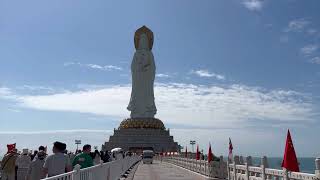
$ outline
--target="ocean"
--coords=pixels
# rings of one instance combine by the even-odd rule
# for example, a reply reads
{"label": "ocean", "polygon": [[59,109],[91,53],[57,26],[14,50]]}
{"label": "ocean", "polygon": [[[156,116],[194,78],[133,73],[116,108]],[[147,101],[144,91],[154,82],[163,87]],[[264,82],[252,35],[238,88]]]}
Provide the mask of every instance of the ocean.
{"label": "ocean", "polygon": [[[301,172],[313,174],[315,173],[315,159],[317,158],[309,157],[305,157],[301,158],[298,158],[299,165],[300,171]],[[270,157],[266,158],[268,159],[269,168],[276,169],[282,169],[281,165],[282,161],[282,157]],[[261,158],[259,157],[252,157],[254,167],[255,166],[260,166],[261,160]],[[224,157],[225,162],[226,161],[226,157]]]}
{"label": "ocean", "polygon": [[[300,171],[302,172],[314,174],[315,172],[315,159],[317,158],[309,157],[305,157],[303,158],[298,158],[298,162],[300,163],[299,168],[300,166]],[[269,167],[275,169],[281,169],[282,158],[278,157],[268,157],[268,159]],[[253,164],[256,165],[260,165],[261,158],[259,158],[253,157]]]}

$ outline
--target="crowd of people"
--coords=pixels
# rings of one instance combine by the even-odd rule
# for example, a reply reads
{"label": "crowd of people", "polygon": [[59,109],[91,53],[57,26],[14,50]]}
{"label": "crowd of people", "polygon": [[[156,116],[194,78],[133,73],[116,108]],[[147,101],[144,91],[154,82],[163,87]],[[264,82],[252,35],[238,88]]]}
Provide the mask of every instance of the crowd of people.
{"label": "crowd of people", "polygon": [[91,152],[91,145],[88,144],[84,145],[82,150],[77,150],[75,153],[67,151],[67,147],[65,143],[59,142],[58,141],[53,143],[52,154],[48,155],[47,152],[47,147],[41,146],[36,150],[32,153],[27,149],[23,149],[22,152],[18,152],[14,144],[8,146],[8,151],[1,161],[1,180],[39,180],[46,177],[50,177],[65,173],[73,170],[76,165],[80,165],[81,169],[93,166],[102,163],[104,163],[115,159],[110,157],[110,153],[96,150],[93,152]]}

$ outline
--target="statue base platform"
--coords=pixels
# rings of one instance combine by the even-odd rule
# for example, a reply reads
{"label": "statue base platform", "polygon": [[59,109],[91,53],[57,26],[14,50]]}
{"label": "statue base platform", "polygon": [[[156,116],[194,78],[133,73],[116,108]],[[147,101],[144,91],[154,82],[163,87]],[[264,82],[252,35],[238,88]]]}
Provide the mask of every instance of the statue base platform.
{"label": "statue base platform", "polygon": [[103,150],[111,151],[111,149],[120,147],[125,151],[130,151],[138,153],[146,149],[152,150],[157,153],[164,152],[180,152],[180,148],[177,142],[174,142],[173,136],[170,136],[169,130],[166,130],[161,120],[154,118],[137,118],[133,119],[129,118],[131,119],[126,119],[122,121],[118,129],[114,129],[114,134],[110,136],[109,141],[103,145]]}

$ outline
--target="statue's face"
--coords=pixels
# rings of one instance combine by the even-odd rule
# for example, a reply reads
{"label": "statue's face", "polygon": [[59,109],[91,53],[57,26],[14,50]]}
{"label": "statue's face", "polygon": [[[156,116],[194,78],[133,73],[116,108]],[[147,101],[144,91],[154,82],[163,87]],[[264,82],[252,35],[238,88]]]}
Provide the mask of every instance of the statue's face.
{"label": "statue's face", "polygon": [[142,49],[148,50],[149,48],[148,42],[148,38],[146,34],[144,33],[140,35],[139,44],[139,48],[137,48],[141,50]]}

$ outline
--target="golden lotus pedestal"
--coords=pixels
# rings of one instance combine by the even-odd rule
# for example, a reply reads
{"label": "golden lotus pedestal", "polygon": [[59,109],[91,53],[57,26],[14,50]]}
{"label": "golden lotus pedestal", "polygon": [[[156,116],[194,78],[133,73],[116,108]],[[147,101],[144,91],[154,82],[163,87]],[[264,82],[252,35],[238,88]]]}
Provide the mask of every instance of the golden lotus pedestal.
{"label": "golden lotus pedestal", "polygon": [[159,129],[164,130],[165,128],[165,127],[162,121],[158,119],[154,118],[139,118],[135,119],[130,118],[123,120],[120,125],[119,129],[128,129],[132,128],[137,129]]}
{"label": "golden lotus pedestal", "polygon": [[174,141],[173,136],[170,136],[169,129],[166,129],[163,123],[160,119],[152,118],[129,118],[123,120],[120,124],[119,128],[114,130],[114,134],[110,136],[109,141],[104,143],[103,148],[105,150],[110,151],[111,149],[120,147],[125,151],[140,152],[145,149],[153,150],[157,153],[164,152],[179,152],[180,150],[178,143]]}

